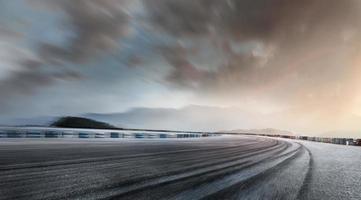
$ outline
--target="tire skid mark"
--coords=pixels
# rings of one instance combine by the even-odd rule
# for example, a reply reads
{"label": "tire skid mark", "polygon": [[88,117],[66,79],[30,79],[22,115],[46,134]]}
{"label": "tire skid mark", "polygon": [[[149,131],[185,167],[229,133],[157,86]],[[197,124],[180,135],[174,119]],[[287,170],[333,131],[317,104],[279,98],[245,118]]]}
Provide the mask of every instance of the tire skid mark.
{"label": "tire skid mark", "polygon": [[[88,171],[99,170],[103,169],[106,170],[122,167],[122,168],[127,167],[134,165],[135,160],[131,160],[133,161],[128,163],[128,166],[124,165],[123,161],[115,161],[108,163],[99,162],[101,163],[95,163],[91,166],[87,165],[72,167],[73,168],[57,169],[52,170],[50,169],[46,169],[47,172],[51,172],[53,171],[57,173],[57,174],[44,175],[42,168],[40,172],[32,173],[28,173],[25,175],[30,176],[26,178],[21,174],[16,173],[15,175],[19,179],[14,179],[15,177],[10,174],[8,180],[7,180],[5,175],[0,175],[1,178],[4,182],[0,184],[2,187],[5,183],[16,182],[20,180],[25,184],[26,180],[34,180],[34,178],[41,178],[46,176],[46,178],[63,176],[62,175],[65,171],[67,175],[78,174],[80,169],[84,168],[83,173]],[[223,155],[232,156],[237,155],[241,153],[246,153],[250,152],[265,149],[261,147],[251,149],[246,149],[238,150],[230,152],[224,151],[219,154],[217,152],[213,152],[210,154],[206,154],[201,157],[205,160],[212,159],[219,157]],[[190,159],[181,159],[172,162],[173,164],[179,162],[184,162],[197,160],[198,162],[200,157],[195,157]],[[275,146],[278,144],[274,144],[265,148],[270,148]],[[113,164],[123,164],[122,166],[118,166]],[[68,170],[73,170],[73,173],[69,173]],[[149,161],[153,159],[159,159],[151,157]],[[210,157],[213,155],[215,157]]]}
{"label": "tire skid mark", "polygon": [[301,200],[305,199],[309,199],[308,197],[310,189],[310,184],[312,180],[313,174],[314,162],[312,153],[308,148],[303,145],[299,143],[301,145],[302,145],[309,155],[310,160],[309,161],[308,165],[308,169],[304,180],[302,186],[299,191],[297,197],[297,199]]}
{"label": "tire skid mark", "polygon": [[[281,170],[289,165],[296,159],[301,156],[304,151],[305,151],[303,147],[301,147],[297,149],[286,154],[296,153],[290,157],[287,158],[281,162],[274,166],[265,170],[250,178],[235,184],[218,192],[202,198],[202,200],[206,200],[225,199],[229,199],[229,194],[231,195],[235,193],[236,192],[241,191],[257,184],[261,182],[265,179],[269,177],[272,177],[272,175]],[[279,157],[281,156],[276,156]]]}
{"label": "tire skid mark", "polygon": [[[71,185],[70,188],[72,187]],[[43,192],[44,192],[44,191],[43,190]]]}
{"label": "tire skid mark", "polygon": [[[114,196],[122,196],[132,194],[136,192],[139,192],[147,189],[154,188],[165,185],[188,179],[197,177],[208,174],[208,173],[221,171],[226,169],[243,165],[244,163],[239,163],[234,165],[226,167],[221,168],[216,170],[212,169],[209,171],[203,172],[189,176],[185,176],[184,174],[175,174],[175,178],[169,177],[173,175],[168,175],[156,178],[158,180],[153,180],[153,183],[147,178],[135,184],[139,184],[137,185],[132,186],[121,184],[116,184],[108,188],[104,188],[96,192],[105,193],[109,193],[107,192],[110,188],[110,190],[115,190],[116,195]],[[243,156],[246,158],[251,157],[258,154],[265,153],[263,152],[257,152],[251,155]],[[124,187],[134,187],[131,189],[129,189],[124,192],[120,192],[119,190],[125,190]],[[196,169],[188,169],[186,170],[182,170],[182,173],[185,173],[187,171],[194,170]],[[110,195],[104,194],[106,199],[111,198],[113,197],[107,197]],[[230,162],[228,162],[223,162],[220,164],[226,164]],[[138,185],[143,183],[143,186]],[[82,196],[82,193],[78,195]],[[79,196],[75,199],[80,198]],[[167,180],[164,179],[169,179]]]}
{"label": "tire skid mark", "polygon": [[37,168],[44,167],[48,167],[62,165],[69,165],[82,163],[86,163],[99,162],[117,159],[121,159],[138,158],[155,156],[159,155],[176,154],[180,152],[185,152],[206,151],[210,151],[214,150],[232,148],[237,148],[235,147],[219,147],[221,148],[207,149],[190,149],[180,150],[169,152],[168,152],[146,153],[134,155],[118,156],[113,156],[97,158],[74,159],[70,160],[55,161],[43,162],[35,163],[17,164],[2,166],[0,167],[0,171],[9,171],[22,169]]}
{"label": "tire skid mark", "polygon": [[[157,190],[164,187],[171,187],[182,182],[189,182],[185,187],[196,186],[221,179],[226,176],[241,172],[246,169],[289,156],[286,160],[298,154],[301,147],[287,152],[291,144],[284,141],[280,142],[277,140],[255,138],[253,143],[238,146],[210,148],[190,149],[164,152],[148,153],[126,156],[114,156],[95,158],[88,158],[82,159],[77,163],[78,159],[44,163],[27,163],[29,168],[22,166],[16,170],[6,169],[12,165],[5,166],[5,170],[0,170],[0,178],[8,175],[11,183],[11,175],[14,174],[21,179],[25,175],[30,182],[21,183],[24,187],[17,187],[15,191],[23,191],[10,196],[2,196],[0,199],[6,198],[17,199],[88,199],[109,199],[128,198],[135,194],[150,190]],[[120,168],[129,169],[142,170],[142,166],[136,166],[138,160],[149,162],[165,162],[167,157],[181,157],[171,161],[169,161],[177,167],[165,173],[160,173],[156,172],[152,175],[139,176],[135,178],[130,177],[123,180],[118,177],[109,182],[105,182],[91,177],[87,179],[89,172],[96,171],[100,175],[108,170],[116,170]],[[44,189],[31,191],[32,187],[26,188],[26,184],[36,184],[59,184],[59,188],[44,187]],[[63,175],[64,171],[74,179],[78,179],[83,181],[78,183],[76,180],[72,180]],[[272,170],[266,169],[272,171],[263,175],[257,174],[260,179],[273,174]],[[253,149],[246,149],[238,150],[247,146],[253,146]],[[258,181],[250,179],[244,181],[250,181],[253,185]],[[198,160],[199,164],[192,165],[192,162]],[[46,170],[48,174],[42,175],[42,170]],[[187,173],[198,169],[197,173]],[[175,188],[183,191],[188,190],[183,188]],[[282,161],[276,165],[284,166],[280,164],[286,161]],[[29,180],[36,178],[35,183]],[[86,185],[86,179],[91,181]],[[19,180],[13,180],[15,184]],[[161,192],[157,194],[163,197]],[[0,187],[4,184],[0,182]],[[196,156],[192,157],[193,152]],[[119,171],[119,175],[123,175]],[[275,171],[280,169],[273,169]]]}
{"label": "tire skid mark", "polygon": [[[208,148],[189,149],[185,149],[173,151],[158,152],[150,153],[141,153],[134,155],[109,156],[97,158],[97,157],[93,158],[73,159],[57,161],[39,162],[35,163],[13,164],[0,166],[0,172],[4,171],[8,171],[24,169],[35,168],[47,167],[63,165],[69,165],[83,163],[102,162],[107,161],[111,161],[115,159],[134,159],[148,157],[163,155],[169,155],[181,153],[205,152],[231,149],[236,149],[240,147],[238,146],[232,146],[228,147],[220,147],[208,149]],[[241,146],[244,147],[255,145],[255,143],[251,143],[247,144]],[[259,145],[262,142],[258,142]]]}
{"label": "tire skid mark", "polygon": [[[197,180],[191,184],[188,184],[190,187],[192,184],[197,185],[201,184],[205,182],[210,182],[231,174],[238,172],[246,168],[249,168],[262,163],[268,160],[274,156],[277,155],[277,157],[279,156],[281,152],[285,151],[287,149],[287,145],[285,147],[279,150],[274,152],[270,155],[272,157],[267,157],[263,159],[255,161],[256,162],[249,161],[251,162],[244,163],[241,165],[221,168],[216,170],[212,170],[201,174],[197,174],[193,176],[186,177],[182,179],[177,179],[173,181],[169,182],[166,182],[161,185],[157,184],[158,185],[149,185],[148,187],[140,188],[136,190],[131,190],[128,192],[124,193],[124,192],[117,195],[112,196],[110,199],[114,198],[115,199],[116,199],[145,190],[168,184],[171,184],[180,181],[184,181],[188,179],[196,179],[201,176],[206,175],[211,176],[205,180],[201,182],[197,182]],[[288,154],[290,153],[285,153]],[[229,169],[228,171],[226,170]]]}
{"label": "tire skid mark", "polygon": [[[8,174],[12,175],[14,173],[11,171],[16,170],[16,174],[18,175],[22,173],[26,174],[30,174],[32,171],[29,170],[34,170],[34,172],[41,171],[45,168],[49,168],[51,167],[55,170],[63,169],[64,167],[61,162],[63,161],[59,161],[58,165],[41,167],[43,166],[35,167],[33,168],[35,169],[23,168],[19,169],[18,170],[17,165],[5,166],[6,167],[11,167],[11,166],[15,167],[7,172],[7,170],[3,171],[0,170],[0,176],[4,176],[4,175]],[[110,159],[104,161],[103,159],[95,160],[91,160],[95,163],[101,163],[108,162],[112,163],[116,160],[137,160],[137,157],[132,156],[130,157],[121,157],[115,156],[115,157],[108,158]],[[73,163],[66,163],[66,165],[77,165],[84,164],[83,160],[81,158],[77,163],[76,161],[78,160],[71,160],[75,162]],[[235,149],[235,151],[238,151],[239,146],[235,147],[219,148],[219,149],[223,150],[220,152],[228,152],[229,149]],[[158,154],[147,155],[141,160],[147,159],[148,156],[151,159],[159,155],[164,156],[168,156],[165,154],[160,154],[156,153]],[[176,151],[178,152],[169,152],[171,157],[174,154],[184,153],[181,155],[186,157],[187,153],[194,153],[192,152],[186,152],[180,151],[182,152]],[[215,154],[218,153],[218,148],[217,149],[210,149],[208,150]],[[209,152],[204,150],[202,153],[207,154],[209,154]],[[245,147],[250,146],[252,145],[245,145],[241,147]],[[258,144],[251,144],[253,145],[260,145]],[[276,144],[272,144],[273,147]],[[257,146],[255,147],[258,148]],[[71,167],[73,166],[68,166]]]}
{"label": "tire skid mark", "polygon": [[[226,174],[222,177],[216,177],[219,179],[226,178],[224,177],[229,175],[232,176],[238,172],[242,173],[242,170],[244,170],[249,169],[261,164],[265,164],[265,163],[274,161],[281,158],[289,156],[292,157],[296,155],[299,149],[295,149],[286,153],[281,153],[279,152],[270,157],[264,159],[258,162],[254,163],[252,163],[244,167],[241,171],[236,171],[232,173]],[[193,194],[190,199],[199,199],[206,198],[212,194],[197,194],[201,196],[194,197]],[[216,179],[214,179],[208,180],[208,179],[201,184],[206,185],[210,184],[209,181],[216,181]],[[237,184],[247,180],[250,178],[254,177],[252,176],[248,178],[247,178],[244,180],[237,181],[235,184]],[[225,189],[229,188],[227,187],[220,189],[214,193],[213,194],[215,194],[224,189]],[[174,197],[176,198],[170,198],[173,199],[181,199],[178,197]],[[179,195],[177,196],[181,196],[183,195]],[[255,175],[259,175],[259,172],[258,174]],[[233,186],[233,185],[234,184],[230,185]],[[278,166],[273,166],[276,167]],[[224,198],[219,198],[222,199]]]}

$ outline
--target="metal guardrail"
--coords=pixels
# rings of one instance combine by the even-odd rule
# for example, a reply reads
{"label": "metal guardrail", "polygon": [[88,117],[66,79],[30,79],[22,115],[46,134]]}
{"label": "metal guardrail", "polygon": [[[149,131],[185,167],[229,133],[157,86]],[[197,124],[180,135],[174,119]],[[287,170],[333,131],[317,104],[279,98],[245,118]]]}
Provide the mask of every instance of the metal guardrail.
{"label": "metal guardrail", "polygon": [[204,137],[219,136],[219,134],[207,133],[188,133],[184,132],[180,133],[165,132],[143,131],[118,131],[102,129],[87,129],[49,128],[42,127],[42,128],[13,128],[6,128],[0,129],[0,138],[195,138]]}
{"label": "metal guardrail", "polygon": [[285,135],[281,135],[263,134],[247,133],[243,133],[241,134],[250,135],[264,136],[271,137],[276,137],[280,138],[293,139],[309,141],[315,142],[326,143],[335,144],[346,145],[357,146],[361,146],[361,139],[359,138],[343,138],[323,137],[305,136]]}

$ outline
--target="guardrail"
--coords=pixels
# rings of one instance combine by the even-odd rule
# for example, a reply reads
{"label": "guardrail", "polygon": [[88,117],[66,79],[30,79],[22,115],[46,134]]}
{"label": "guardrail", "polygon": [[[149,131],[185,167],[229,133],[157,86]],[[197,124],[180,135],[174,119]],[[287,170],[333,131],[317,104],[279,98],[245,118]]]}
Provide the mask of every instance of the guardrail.
{"label": "guardrail", "polygon": [[343,138],[323,137],[305,136],[283,135],[263,134],[246,133],[242,133],[240,134],[250,135],[265,136],[270,137],[274,137],[292,139],[303,140],[317,142],[335,144],[346,145],[357,146],[361,146],[361,139],[357,138]]}
{"label": "guardrail", "polygon": [[195,138],[204,137],[219,136],[219,134],[209,133],[189,133],[185,132],[179,133],[166,132],[146,131],[118,131],[103,129],[87,129],[49,128],[41,127],[43,128],[17,128],[12,127],[10,128],[6,128],[0,129],[0,138]]}

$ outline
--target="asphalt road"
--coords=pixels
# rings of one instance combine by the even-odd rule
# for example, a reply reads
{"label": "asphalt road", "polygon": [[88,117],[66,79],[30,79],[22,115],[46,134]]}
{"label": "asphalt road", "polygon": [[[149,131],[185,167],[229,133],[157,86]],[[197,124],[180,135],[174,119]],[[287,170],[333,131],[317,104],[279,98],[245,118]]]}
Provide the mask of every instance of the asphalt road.
{"label": "asphalt road", "polygon": [[[223,136],[219,137],[184,139],[29,139],[0,139],[0,199],[181,199],[189,200],[194,199],[360,199],[359,192],[361,188],[360,182],[361,178],[360,166],[351,161],[355,157],[350,157],[340,163],[331,158],[322,160],[322,154],[328,149],[341,148],[339,145],[332,145],[320,150],[319,145],[314,143],[280,140],[249,136]],[[324,170],[323,163],[331,162],[334,167],[340,165],[343,170],[353,169],[351,181],[348,175],[336,176],[336,181],[325,178],[337,172],[337,170]],[[342,150],[350,147],[355,156],[361,156],[360,148],[342,146]],[[339,190],[344,191],[346,182],[347,193],[339,194]],[[336,187],[333,191],[326,189]],[[343,151],[346,155],[349,150]],[[347,165],[349,159],[351,164]]]}

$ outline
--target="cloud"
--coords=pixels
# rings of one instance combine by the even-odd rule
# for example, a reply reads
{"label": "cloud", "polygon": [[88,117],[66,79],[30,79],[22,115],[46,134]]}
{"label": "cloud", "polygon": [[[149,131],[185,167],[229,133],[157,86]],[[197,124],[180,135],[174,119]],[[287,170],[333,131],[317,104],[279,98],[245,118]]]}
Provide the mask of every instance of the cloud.
{"label": "cloud", "polygon": [[[257,98],[263,96],[284,102],[284,98],[297,104],[298,99],[312,93],[314,97],[313,101],[319,97],[323,102],[333,97],[333,91],[328,86],[335,86],[335,80],[341,83],[343,89],[339,96],[350,96],[348,87],[352,87],[344,77],[351,71],[343,69],[353,67],[351,62],[358,54],[358,47],[352,43],[359,43],[360,28],[361,22],[359,1],[318,0],[307,0],[303,1],[293,0],[231,0],[223,1],[213,0],[185,1],[171,0],[145,0],[144,3],[149,19],[155,30],[173,37],[178,42],[191,44],[183,46],[181,51],[176,49],[163,56],[174,69],[172,74],[165,78],[176,86],[187,86],[193,90],[213,96],[229,97],[235,95],[252,95]],[[214,69],[211,62],[200,70],[193,59],[201,54],[192,52],[195,45],[202,52],[213,52],[218,53],[217,58],[223,62]],[[197,87],[188,83],[196,82]],[[210,56],[206,59],[212,60]]]}
{"label": "cloud", "polygon": [[64,59],[65,61],[76,62],[84,62],[95,59],[96,57],[105,53],[119,48],[120,40],[130,34],[130,27],[129,22],[130,18],[126,6],[129,1],[123,0],[103,0],[105,1],[87,0],[74,1],[68,0],[63,0],[61,1],[52,1],[53,6],[66,15],[67,23],[63,28],[71,30],[72,34],[67,41],[68,45],[67,47],[61,47],[49,44],[43,44],[41,51],[48,60],[55,60]]}
{"label": "cloud", "polygon": [[188,37],[192,36],[199,37],[203,37],[213,33],[242,40],[255,39],[260,39],[264,41],[276,38],[280,36],[285,37],[293,36],[292,34],[300,35],[304,32],[311,32],[313,28],[318,26],[339,25],[348,21],[345,25],[349,25],[349,21],[359,9],[357,1],[345,1],[341,2],[336,0],[306,0],[302,1],[292,0],[275,0],[271,1],[263,0],[229,0],[225,1],[209,0],[203,0],[195,1],[187,0],[183,1],[171,0],[150,0],[144,2],[151,21],[158,27],[172,35],[179,37]]}
{"label": "cloud", "polygon": [[[71,33],[62,44],[57,44],[49,43],[42,40],[34,44],[37,48],[33,52],[31,56],[22,53],[15,56],[11,55],[11,60],[0,66],[0,70],[8,72],[0,82],[0,91],[1,95],[0,100],[2,110],[9,110],[8,105],[11,104],[10,100],[18,95],[31,95],[41,87],[47,87],[60,80],[79,80],[82,76],[77,68],[70,69],[65,66],[70,64],[75,67],[82,63],[86,63],[96,59],[96,57],[102,55],[118,48],[121,39],[129,34],[129,17],[125,6],[127,2],[123,1],[108,0],[102,1],[72,1],[64,0],[60,1],[53,1],[41,2],[41,4],[29,4],[38,9],[43,9],[64,13],[63,26],[58,28],[65,29]],[[8,52],[12,49],[16,49],[17,41],[8,36],[11,35],[21,36],[23,35],[7,28],[0,28],[0,40],[7,44],[7,46],[2,45],[0,52]],[[17,51],[26,52],[31,52],[28,48],[23,46],[17,48]]]}
{"label": "cloud", "polygon": [[188,52],[187,49],[179,45],[175,46],[171,46],[165,47],[161,49],[162,54],[165,59],[170,65],[174,67],[171,72],[166,78],[167,81],[175,86],[180,86],[180,88],[187,88],[191,87],[197,89],[199,81],[209,76],[209,72],[198,68],[188,60],[187,56]]}
{"label": "cloud", "polygon": [[[0,111],[4,113],[12,110],[14,103],[14,98],[32,95],[40,88],[49,86],[59,80],[77,80],[80,78],[80,74],[76,71],[70,69],[58,68],[51,66],[47,66],[47,61],[43,58],[39,52],[32,52],[27,48],[18,44],[16,40],[24,40],[23,35],[11,29],[7,29],[3,28],[0,32],[0,55],[1,59],[0,64]],[[8,35],[12,33],[12,38]]]}
{"label": "cloud", "polygon": [[31,95],[39,89],[44,87],[48,87],[53,84],[57,81],[63,80],[79,80],[81,77],[77,72],[69,70],[64,70],[57,72],[45,72],[41,70],[42,66],[42,63],[36,60],[32,60],[28,59],[30,60],[25,60],[21,63],[22,69],[12,73],[5,78],[0,80],[0,111],[4,113],[11,111],[13,104],[12,100],[26,96]]}

